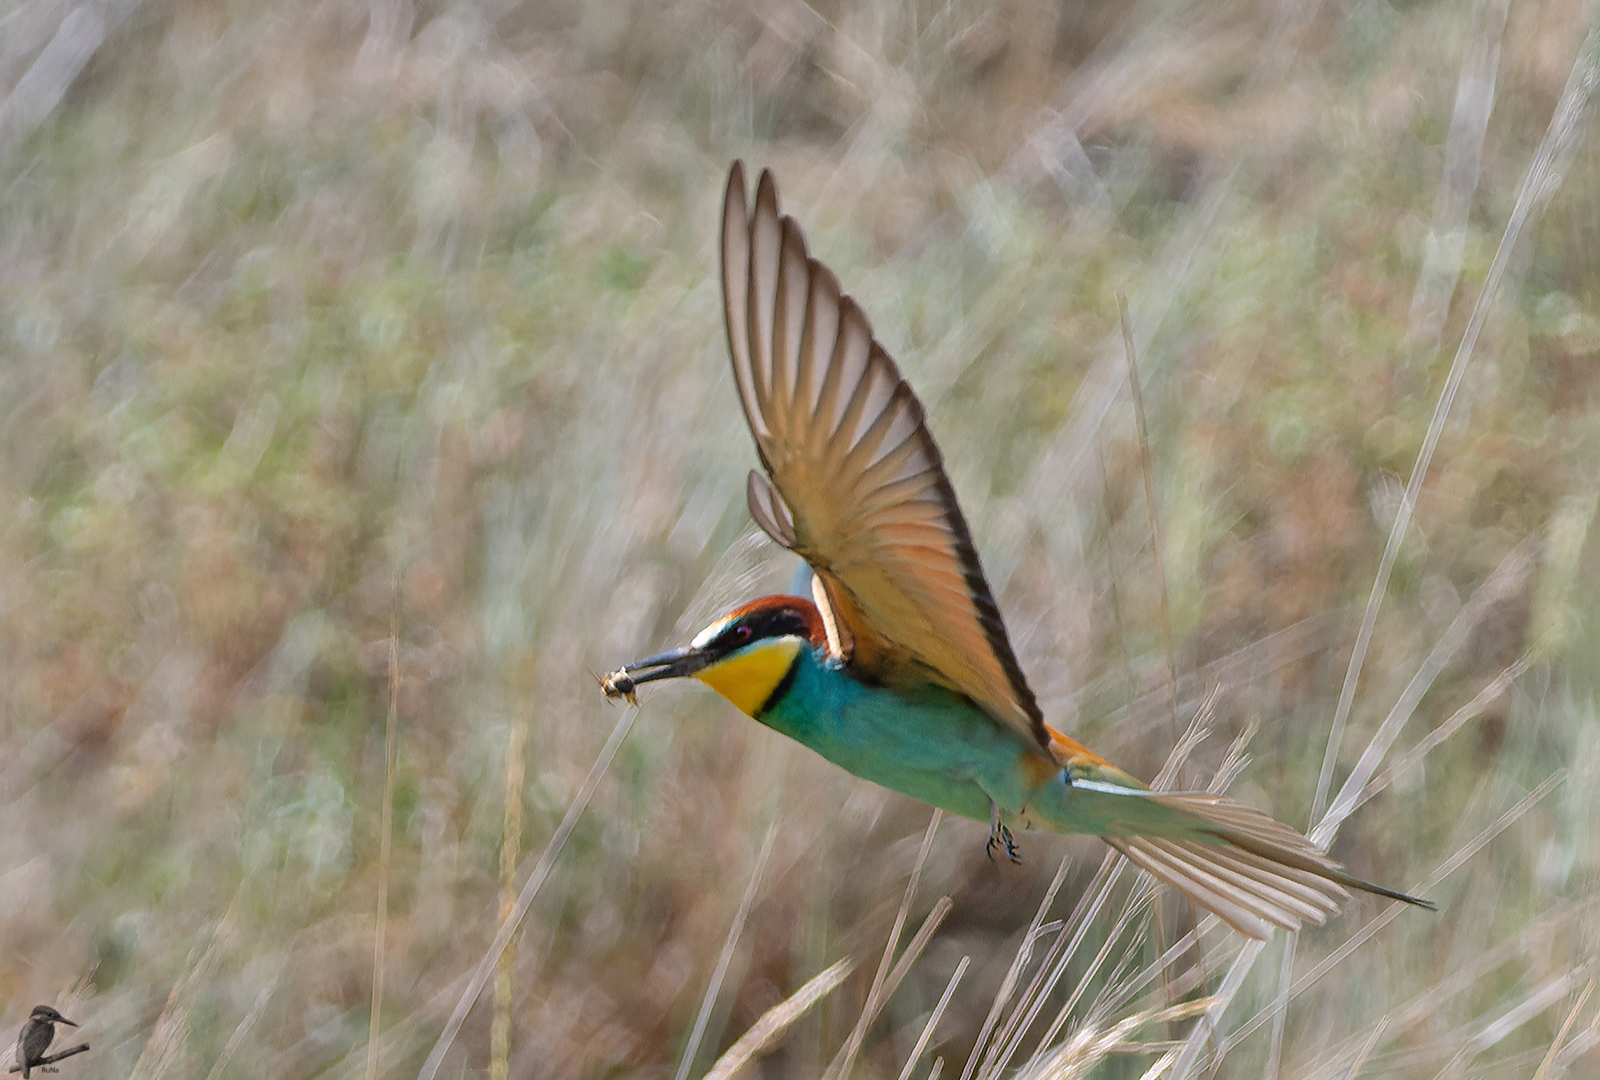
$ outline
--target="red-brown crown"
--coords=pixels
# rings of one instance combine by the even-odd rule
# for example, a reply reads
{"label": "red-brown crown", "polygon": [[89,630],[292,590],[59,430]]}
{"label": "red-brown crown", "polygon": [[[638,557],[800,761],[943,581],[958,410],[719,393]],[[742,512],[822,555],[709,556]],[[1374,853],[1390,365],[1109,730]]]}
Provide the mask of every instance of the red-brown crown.
{"label": "red-brown crown", "polygon": [[779,595],[759,598],[737,608],[706,628],[695,639],[695,645],[703,645],[737,632],[739,645],[770,637],[803,636],[813,648],[824,645],[827,640],[825,627],[821,615],[811,600],[799,596]]}

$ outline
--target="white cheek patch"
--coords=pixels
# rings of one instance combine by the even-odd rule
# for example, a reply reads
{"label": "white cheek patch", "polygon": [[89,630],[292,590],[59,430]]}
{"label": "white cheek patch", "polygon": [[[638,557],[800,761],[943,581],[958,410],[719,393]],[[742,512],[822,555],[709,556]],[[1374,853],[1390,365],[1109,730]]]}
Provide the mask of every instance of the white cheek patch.
{"label": "white cheek patch", "polygon": [[694,649],[701,649],[717,638],[727,627],[729,620],[722,619],[708,626],[692,639],[690,647]]}

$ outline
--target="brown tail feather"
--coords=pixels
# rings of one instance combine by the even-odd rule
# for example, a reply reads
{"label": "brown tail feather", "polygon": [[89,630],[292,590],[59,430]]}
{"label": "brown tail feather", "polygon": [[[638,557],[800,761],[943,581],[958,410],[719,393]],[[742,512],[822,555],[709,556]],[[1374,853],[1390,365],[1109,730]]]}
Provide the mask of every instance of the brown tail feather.
{"label": "brown tail feather", "polygon": [[1432,909],[1432,903],[1355,878],[1298,832],[1264,814],[1222,795],[1182,793],[1140,795],[1188,818],[1187,836],[1118,835],[1105,838],[1130,861],[1214,913],[1240,933],[1259,939],[1268,938],[1273,927],[1294,931],[1307,923],[1318,925],[1339,911],[1352,888]]}
{"label": "brown tail feather", "polygon": [[1130,861],[1218,916],[1231,927],[1249,937],[1266,940],[1274,927],[1292,931],[1309,922],[1318,926],[1338,910],[1348,893],[1336,883],[1317,878],[1320,890],[1310,890],[1308,898],[1299,882],[1288,880],[1269,867],[1250,867],[1230,861],[1228,848],[1203,842],[1160,840],[1145,838],[1106,838]]}

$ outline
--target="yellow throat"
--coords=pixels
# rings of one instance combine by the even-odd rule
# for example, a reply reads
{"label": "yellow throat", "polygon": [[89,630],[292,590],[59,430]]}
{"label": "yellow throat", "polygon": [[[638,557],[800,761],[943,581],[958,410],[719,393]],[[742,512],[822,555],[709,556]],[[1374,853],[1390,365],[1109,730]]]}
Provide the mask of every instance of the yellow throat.
{"label": "yellow throat", "polygon": [[803,643],[799,637],[786,636],[760,640],[730,655],[716,664],[702,670],[694,676],[719,693],[752,718],[769,699],[791,667]]}

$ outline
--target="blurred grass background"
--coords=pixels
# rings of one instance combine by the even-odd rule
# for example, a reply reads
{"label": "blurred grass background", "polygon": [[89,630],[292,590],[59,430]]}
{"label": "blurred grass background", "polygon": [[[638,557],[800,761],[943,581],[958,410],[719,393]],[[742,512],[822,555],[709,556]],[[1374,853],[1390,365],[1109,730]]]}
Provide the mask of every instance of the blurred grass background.
{"label": "blurred grass background", "polygon": [[[726,363],[712,239],[728,162],[774,167],[783,197],[923,396],[1024,666],[1052,721],[1147,777],[1175,743],[1164,636],[1171,635],[1182,721],[1217,686],[1218,730],[1195,759],[1214,768],[1232,736],[1258,724],[1235,795],[1305,827],[1358,623],[1446,370],[1593,13],[1575,0],[822,3],[12,0],[0,10],[0,997],[5,1025],[53,1001],[95,1046],[58,1068],[82,1077],[354,1076],[366,1069],[379,877],[388,875],[382,1075],[415,1073],[498,925],[508,822],[520,884],[618,719],[591,675],[682,640],[726,605],[789,585],[794,566],[747,522],[742,478],[755,461]],[[1390,581],[1333,777],[1339,783],[1419,670],[1424,691],[1390,758],[1399,759],[1477,695],[1485,701],[1352,818],[1332,850],[1360,876],[1411,889],[1562,767],[1567,778],[1435,887],[1439,915],[1410,912],[1336,958],[1383,906],[1363,898],[1329,926],[1269,945],[1211,1040],[1216,1075],[1356,1075],[1455,1076],[1594,1075],[1600,914],[1600,551],[1590,533],[1600,482],[1600,151],[1590,138],[1512,252]],[[690,1074],[803,982],[846,955],[862,966],[751,1069],[760,1076],[818,1077],[854,1026],[928,819],[926,808],[848,777],[698,691],[652,693],[515,942],[508,1051],[492,1055],[487,992],[446,1057],[443,1075],[668,1076],[678,1064],[769,824],[774,845]],[[1021,868],[988,863],[980,824],[943,823],[911,914],[949,894],[955,908],[867,1037],[854,1076],[896,1076],[960,957],[973,961],[916,1072],[956,1076],[1059,860],[1074,860],[1051,919],[1070,911],[1100,860],[1098,843],[1028,834]],[[1168,602],[1163,616],[1117,316],[1125,290],[1139,350]],[[391,672],[397,709],[392,855],[379,860]],[[1180,1024],[1098,1064],[1098,1076],[1142,1076]],[[1280,1019],[1227,1046],[1224,1037],[1329,958]],[[1149,961],[1188,926],[1170,899],[1138,955]],[[1238,940],[1210,934],[1212,989]]]}

